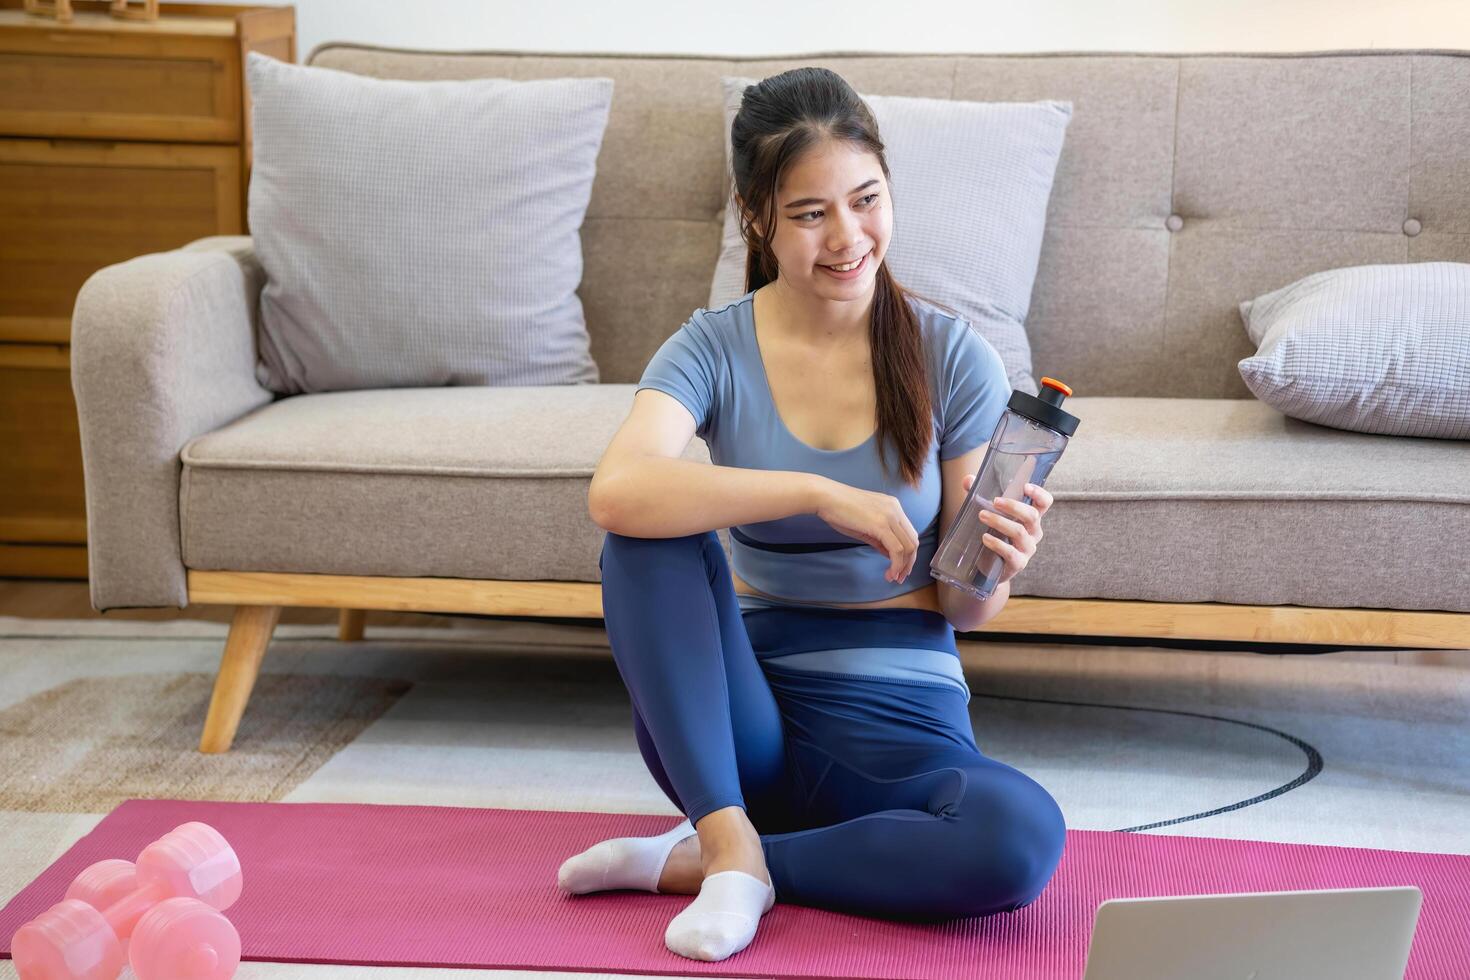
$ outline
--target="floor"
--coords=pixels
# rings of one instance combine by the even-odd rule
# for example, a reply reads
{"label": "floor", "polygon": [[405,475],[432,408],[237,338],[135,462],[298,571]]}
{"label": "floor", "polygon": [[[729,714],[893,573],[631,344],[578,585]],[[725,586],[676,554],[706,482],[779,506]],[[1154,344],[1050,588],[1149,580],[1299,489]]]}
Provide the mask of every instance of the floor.
{"label": "floor", "polygon": [[[1073,828],[1470,853],[1464,818],[1470,785],[1470,652],[1135,644],[1110,639],[987,637],[960,640],[977,742],[985,753],[1027,772],[1054,794]],[[352,801],[677,814],[644,769],[629,727],[627,698],[598,624],[369,612],[364,642],[337,643],[334,610],[287,609],[262,669],[264,675],[405,682],[387,709],[293,780],[283,801]],[[41,698],[86,680],[191,676],[206,684],[216,671],[230,608],[92,612],[83,582],[0,580],[0,723],[33,717]],[[106,814],[103,805],[77,812],[37,797],[0,812],[0,904],[21,889]],[[569,977],[587,974],[449,969],[362,968],[246,962],[237,977],[326,980],[349,977]],[[15,976],[9,960],[0,962],[0,978]]]}

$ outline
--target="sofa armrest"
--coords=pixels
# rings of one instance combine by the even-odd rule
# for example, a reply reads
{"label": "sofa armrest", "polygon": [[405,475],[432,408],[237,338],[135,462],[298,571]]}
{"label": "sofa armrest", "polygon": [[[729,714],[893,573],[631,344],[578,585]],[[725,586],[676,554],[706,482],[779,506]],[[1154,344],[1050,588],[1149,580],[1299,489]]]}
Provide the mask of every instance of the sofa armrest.
{"label": "sofa armrest", "polygon": [[188,605],[186,575],[181,556],[179,497],[181,469],[180,451],[187,442],[272,401],[275,396],[256,379],[256,320],[264,275],[247,236],[216,236],[167,252],[144,255],[96,271],[80,289],[72,318],[71,373],[82,445],[91,603],[97,609]]}

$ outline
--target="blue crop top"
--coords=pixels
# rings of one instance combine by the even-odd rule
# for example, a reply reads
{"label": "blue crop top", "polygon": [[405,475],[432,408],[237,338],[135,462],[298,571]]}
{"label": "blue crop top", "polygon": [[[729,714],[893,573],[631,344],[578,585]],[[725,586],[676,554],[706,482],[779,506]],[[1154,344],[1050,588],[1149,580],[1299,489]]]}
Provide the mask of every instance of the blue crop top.
{"label": "blue crop top", "polygon": [[845,450],[822,450],[803,443],[788,430],[776,412],[755,335],[753,291],[719,310],[698,309],[652,356],[636,389],[654,388],[677,398],[690,412],[714,464],[755,469],[814,472],[851,486],[896,496],[919,536],[919,551],[906,581],[890,582],[883,577],[890,563],[879,549],[837,531],[813,513],[730,528],[732,565],[739,577],[760,592],[794,604],[868,602],[915,591],[933,581],[928,569],[943,529],[938,527],[942,499],[940,463],[984,445],[993,433],[1013,391],[995,349],[964,320],[914,297],[927,360],[935,438],[918,488],[904,482],[897,472],[897,454],[890,445],[887,453],[892,475],[884,474],[874,437]]}

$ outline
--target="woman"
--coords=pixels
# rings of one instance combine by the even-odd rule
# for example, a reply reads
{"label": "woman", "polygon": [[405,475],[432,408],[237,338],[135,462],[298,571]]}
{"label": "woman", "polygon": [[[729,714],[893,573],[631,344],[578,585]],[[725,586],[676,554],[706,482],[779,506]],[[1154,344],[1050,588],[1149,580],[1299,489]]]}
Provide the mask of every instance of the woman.
{"label": "woman", "polygon": [[[937,536],[953,521],[1011,392],[999,356],[965,321],[898,286],[882,261],[893,230],[889,172],[873,115],[851,86],[830,70],[800,67],[747,88],[732,129],[734,190],[747,250],[746,295],[721,310],[699,310],[654,354],[639,384],[632,410],[597,466],[588,507],[606,535],[599,563],[606,625],[615,662],[631,696],[636,742],[655,781],[688,819],[662,836],[604,841],[563,864],[558,883],[571,893],[630,887],[698,896],[665,931],[667,948],[693,959],[722,960],[748,945],[777,895],[789,902],[882,917],[930,920],[1008,912],[1033,902],[1055,872],[1065,840],[1064,818],[1050,794],[1023,773],[983,755],[975,744],[954,634],[992,618],[1009,595],[1008,583],[983,603],[928,576]],[[1026,487],[1034,506],[1007,500],[987,517],[987,544],[1005,560],[1004,584],[1025,567],[1042,535],[1038,522],[1052,500],[1043,488]],[[711,445],[713,467],[680,458],[695,433]],[[721,526],[735,537],[733,575],[714,530]]]}

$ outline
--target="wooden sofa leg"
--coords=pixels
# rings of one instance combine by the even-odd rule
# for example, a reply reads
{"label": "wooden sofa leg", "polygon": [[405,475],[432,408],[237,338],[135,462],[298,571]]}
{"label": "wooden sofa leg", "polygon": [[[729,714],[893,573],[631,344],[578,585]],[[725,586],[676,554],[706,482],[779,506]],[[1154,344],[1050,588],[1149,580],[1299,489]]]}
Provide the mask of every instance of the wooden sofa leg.
{"label": "wooden sofa leg", "polygon": [[258,674],[261,662],[281,613],[281,606],[242,606],[236,608],[213,693],[200,744],[201,753],[222,753],[229,750]]}
{"label": "wooden sofa leg", "polygon": [[365,617],[365,610],[353,609],[341,609],[339,623],[339,640],[343,642],[353,642],[362,640],[364,635]]}

